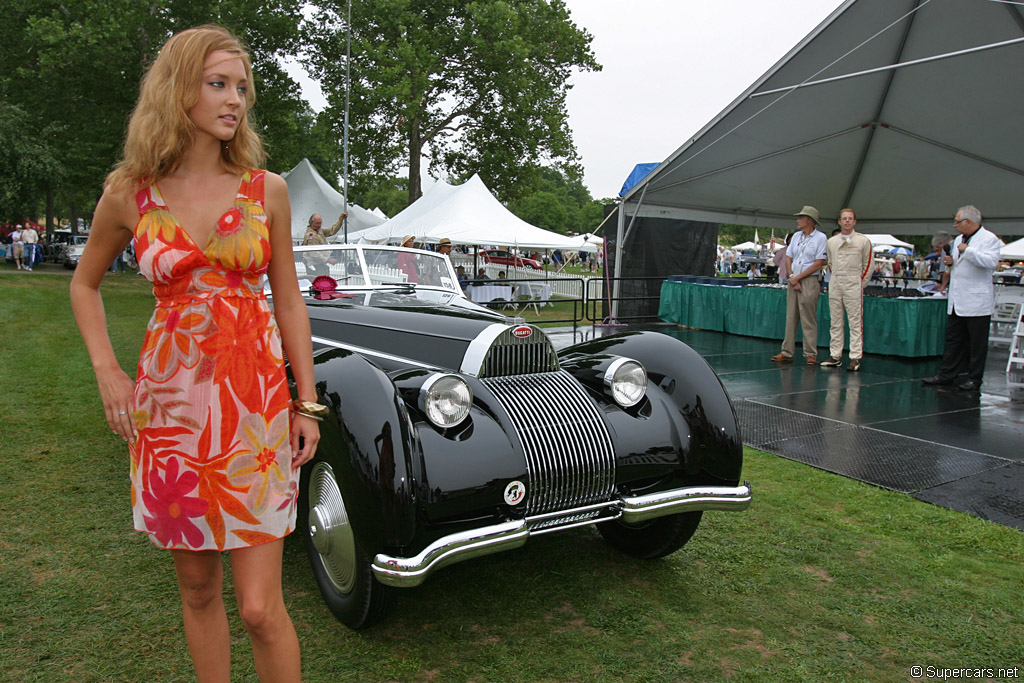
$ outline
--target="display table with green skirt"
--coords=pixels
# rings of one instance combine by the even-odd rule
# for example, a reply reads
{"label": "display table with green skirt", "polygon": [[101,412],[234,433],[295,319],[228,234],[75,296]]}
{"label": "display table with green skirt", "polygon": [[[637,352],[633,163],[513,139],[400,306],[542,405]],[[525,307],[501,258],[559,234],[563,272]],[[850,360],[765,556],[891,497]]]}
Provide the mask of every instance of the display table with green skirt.
{"label": "display table with green skirt", "polygon": [[[781,340],[785,338],[786,292],[785,288],[710,285],[667,281],[662,285],[659,309],[659,319],[698,329],[726,332],[741,335]],[[947,299],[935,297],[900,299],[864,297],[864,353],[915,357],[941,356],[944,348]],[[831,319],[827,293],[822,293],[818,303],[818,347],[829,348]],[[846,328],[844,348],[848,348],[849,334]],[[798,326],[797,341],[801,340],[802,335]]]}

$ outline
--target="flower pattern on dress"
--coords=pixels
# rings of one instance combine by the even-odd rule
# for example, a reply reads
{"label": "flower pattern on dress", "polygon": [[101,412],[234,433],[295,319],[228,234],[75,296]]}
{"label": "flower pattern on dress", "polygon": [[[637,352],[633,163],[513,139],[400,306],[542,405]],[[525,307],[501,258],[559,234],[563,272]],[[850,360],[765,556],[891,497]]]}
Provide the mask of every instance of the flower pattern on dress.
{"label": "flower pattern on dress", "polygon": [[269,231],[263,205],[264,171],[248,171],[242,176],[234,205],[219,218],[204,251],[199,248],[170,212],[157,186],[152,184],[135,195],[141,216],[134,233],[140,272],[152,282],[157,302],[140,353],[133,414],[139,437],[130,448],[132,500],[136,528],[149,534],[153,543],[164,548],[231,549],[280,539],[294,529],[298,474],[292,471],[288,403],[290,398],[279,331],[262,290],[271,254]]}
{"label": "flower pattern on dress", "polygon": [[290,457],[286,460],[287,449],[282,448],[288,439],[289,415],[282,412],[269,425],[261,415],[249,415],[242,419],[242,440],[243,450],[233,457],[227,471],[229,479],[236,484],[252,486],[255,492],[253,512],[259,514],[264,511],[272,498],[285,498],[284,505],[291,496]]}
{"label": "flower pattern on dress", "polygon": [[146,517],[146,522],[158,542],[165,547],[179,547],[183,538],[191,545],[200,545],[203,540],[203,534],[191,519],[205,514],[209,506],[207,502],[201,498],[187,495],[195,491],[199,478],[195,472],[187,471],[179,473],[179,464],[177,459],[170,458],[167,463],[164,478],[161,479],[159,470],[155,468],[149,472],[149,486],[143,493],[143,500],[153,517]]}

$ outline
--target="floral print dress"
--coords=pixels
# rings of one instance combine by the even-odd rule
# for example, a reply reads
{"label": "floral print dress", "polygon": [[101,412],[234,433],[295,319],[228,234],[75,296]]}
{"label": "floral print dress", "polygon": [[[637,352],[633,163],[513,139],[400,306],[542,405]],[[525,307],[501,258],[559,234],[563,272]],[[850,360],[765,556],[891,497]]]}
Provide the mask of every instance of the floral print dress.
{"label": "floral print dress", "polygon": [[247,171],[242,177],[233,207],[222,215],[204,250],[199,247],[169,211],[156,183],[136,194],[140,217],[133,236],[140,272],[152,283],[157,305],[148,326],[138,365],[133,415],[139,437],[130,447],[133,516],[136,529],[148,533],[154,545],[165,548],[226,550],[256,545],[284,537],[294,529],[298,480],[292,472],[289,433],[289,394],[280,335],[263,292],[263,280],[271,258],[267,218],[263,208],[265,171]]}

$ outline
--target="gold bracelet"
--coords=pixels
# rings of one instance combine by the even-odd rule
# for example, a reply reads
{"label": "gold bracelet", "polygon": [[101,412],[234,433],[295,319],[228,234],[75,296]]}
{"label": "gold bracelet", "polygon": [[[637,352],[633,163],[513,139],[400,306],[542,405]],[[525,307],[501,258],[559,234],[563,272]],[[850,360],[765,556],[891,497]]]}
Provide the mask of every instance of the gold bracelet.
{"label": "gold bracelet", "polygon": [[290,408],[292,412],[320,421],[321,421],[329,414],[329,410],[327,406],[312,401],[294,400],[290,402]]}

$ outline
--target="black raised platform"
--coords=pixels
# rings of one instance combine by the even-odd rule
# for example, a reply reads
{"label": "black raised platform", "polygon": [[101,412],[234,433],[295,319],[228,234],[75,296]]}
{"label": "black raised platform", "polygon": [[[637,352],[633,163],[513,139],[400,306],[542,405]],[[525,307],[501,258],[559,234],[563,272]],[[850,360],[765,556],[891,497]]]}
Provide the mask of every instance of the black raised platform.
{"label": "black raised platform", "polygon": [[[941,360],[866,356],[860,373],[802,365],[799,350],[796,364],[776,365],[768,359],[778,351],[778,342],[664,325],[650,328],[680,339],[695,349],[716,369],[735,405],[745,444],[820,468],[910,495],[929,502],[1024,530],[1024,403],[1011,401],[1006,382],[1006,347],[991,346],[982,392],[965,393],[949,387],[925,387],[920,379],[935,373]],[[573,343],[571,332],[551,335],[558,345]],[[581,328],[580,335],[603,334],[602,328]],[[827,349],[819,349],[820,357],[827,357]]]}

